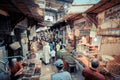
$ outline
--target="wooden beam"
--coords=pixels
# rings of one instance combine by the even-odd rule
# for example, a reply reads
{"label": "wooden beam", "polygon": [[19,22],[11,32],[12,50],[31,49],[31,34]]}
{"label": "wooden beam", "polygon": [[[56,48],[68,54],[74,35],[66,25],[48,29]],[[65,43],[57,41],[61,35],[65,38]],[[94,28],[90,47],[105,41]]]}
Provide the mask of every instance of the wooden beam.
{"label": "wooden beam", "polygon": [[97,4],[96,4],[91,8],[86,11],[87,14],[89,12],[94,13],[99,13],[112,7],[116,5],[119,5],[120,4],[120,0],[102,0]]}
{"label": "wooden beam", "polygon": [[110,2],[110,0],[102,0],[97,4],[96,4],[91,8],[86,11],[86,14],[88,12],[92,12],[104,5],[108,2]]}
{"label": "wooden beam", "polygon": [[92,13],[88,13],[87,16],[91,22],[95,24],[96,26],[97,28],[98,26],[98,22],[96,18],[97,14],[94,13],[90,14]]}

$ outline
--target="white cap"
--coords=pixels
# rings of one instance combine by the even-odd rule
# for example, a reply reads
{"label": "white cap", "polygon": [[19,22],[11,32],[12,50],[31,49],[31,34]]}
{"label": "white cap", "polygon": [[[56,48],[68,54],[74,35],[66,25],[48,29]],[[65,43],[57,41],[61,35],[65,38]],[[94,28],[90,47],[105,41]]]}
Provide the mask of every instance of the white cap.
{"label": "white cap", "polygon": [[63,61],[60,59],[58,59],[55,63],[56,66],[59,67],[63,67]]}
{"label": "white cap", "polygon": [[17,60],[18,59],[14,58],[13,57],[12,62],[16,62]]}

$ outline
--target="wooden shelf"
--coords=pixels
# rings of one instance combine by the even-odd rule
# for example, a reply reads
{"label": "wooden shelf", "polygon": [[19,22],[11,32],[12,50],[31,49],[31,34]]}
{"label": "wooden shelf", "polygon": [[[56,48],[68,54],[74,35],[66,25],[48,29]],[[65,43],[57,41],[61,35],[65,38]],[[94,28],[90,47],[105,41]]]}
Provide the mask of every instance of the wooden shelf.
{"label": "wooden shelf", "polygon": [[120,30],[120,28],[107,28],[105,29],[100,29],[100,31],[104,31],[113,30]]}
{"label": "wooden shelf", "polygon": [[104,36],[109,36],[120,37],[120,28],[109,28],[105,29],[100,29],[97,34],[97,35]]}

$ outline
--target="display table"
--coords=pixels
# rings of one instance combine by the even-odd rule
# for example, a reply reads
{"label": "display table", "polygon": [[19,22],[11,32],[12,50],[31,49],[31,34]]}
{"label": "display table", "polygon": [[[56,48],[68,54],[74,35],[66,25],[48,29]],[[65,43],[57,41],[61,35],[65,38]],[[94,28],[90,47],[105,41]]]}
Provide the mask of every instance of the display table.
{"label": "display table", "polygon": [[23,76],[19,79],[24,80],[39,80],[40,79],[41,69],[41,61],[36,59],[30,59],[23,61],[23,64],[27,63],[25,64],[28,64],[23,67],[23,68],[27,70],[23,73],[22,74]]}

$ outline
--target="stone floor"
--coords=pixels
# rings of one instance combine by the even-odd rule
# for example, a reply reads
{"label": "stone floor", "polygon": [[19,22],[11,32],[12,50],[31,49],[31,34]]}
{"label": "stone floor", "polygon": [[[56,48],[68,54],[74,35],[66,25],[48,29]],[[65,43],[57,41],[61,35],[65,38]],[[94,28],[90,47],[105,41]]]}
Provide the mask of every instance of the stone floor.
{"label": "stone floor", "polygon": [[[41,73],[40,80],[51,80],[51,75],[55,73],[57,71],[56,67],[52,64],[50,64],[46,65],[42,64]],[[73,80],[85,80],[83,79],[82,78],[80,70],[75,71],[77,72],[73,72],[71,73],[72,79]]]}

